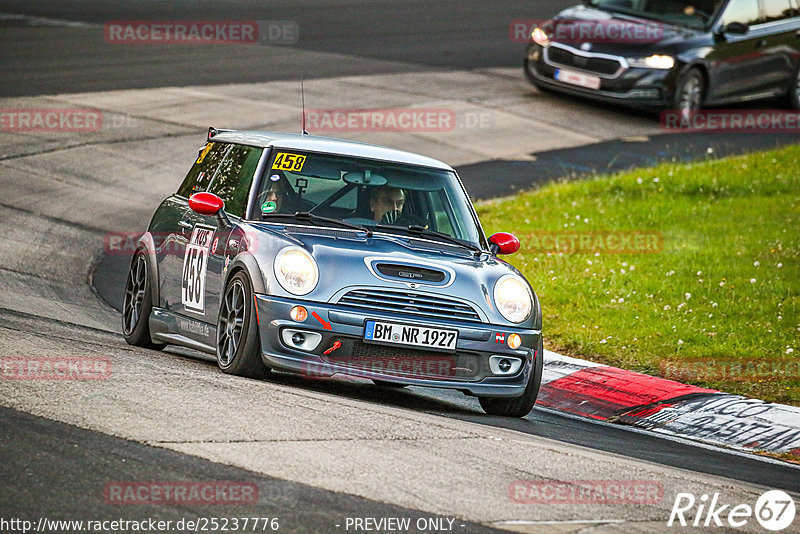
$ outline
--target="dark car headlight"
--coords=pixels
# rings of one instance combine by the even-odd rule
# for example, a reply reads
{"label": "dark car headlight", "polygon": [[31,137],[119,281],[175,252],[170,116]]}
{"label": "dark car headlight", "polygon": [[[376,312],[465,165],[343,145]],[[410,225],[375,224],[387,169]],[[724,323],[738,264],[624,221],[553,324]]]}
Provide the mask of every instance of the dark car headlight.
{"label": "dark car headlight", "polygon": [[497,308],[500,313],[504,318],[513,323],[522,323],[530,317],[533,305],[533,297],[530,289],[527,283],[518,276],[510,274],[501,277],[496,283],[494,289],[494,301]]}
{"label": "dark car headlight", "polygon": [[547,47],[550,43],[550,40],[547,34],[543,29],[537,27],[533,29],[531,36],[534,42],[538,44],[543,47]]}
{"label": "dark car headlight", "polygon": [[664,70],[668,70],[673,68],[675,64],[675,57],[668,55],[656,54],[643,58],[626,58],[628,63],[631,67],[646,68]]}
{"label": "dark car headlight", "polygon": [[273,265],[275,275],[280,285],[287,291],[295,295],[304,295],[310,293],[317,285],[319,278],[319,271],[316,262],[309,252],[299,247],[286,247],[278,253]]}

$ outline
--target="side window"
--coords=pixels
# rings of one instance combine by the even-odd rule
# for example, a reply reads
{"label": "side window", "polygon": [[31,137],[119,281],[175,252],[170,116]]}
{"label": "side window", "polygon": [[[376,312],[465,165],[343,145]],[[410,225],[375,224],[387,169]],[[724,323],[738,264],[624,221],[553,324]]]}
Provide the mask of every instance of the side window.
{"label": "side window", "polygon": [[207,143],[205,147],[201,150],[195,162],[177,192],[177,195],[187,198],[197,192],[205,191],[226,151],[230,145],[223,143]]}
{"label": "side window", "polygon": [[727,6],[723,14],[722,19],[723,27],[731,23],[736,22],[750,26],[760,22],[758,0],[732,0]]}
{"label": "side window", "polygon": [[227,213],[240,217],[244,216],[249,192],[255,171],[263,150],[259,148],[241,145],[233,145],[227,156],[220,165],[211,185],[208,187],[208,191],[217,195],[225,202],[225,209]]}
{"label": "side window", "polygon": [[797,15],[796,11],[791,5],[789,0],[761,0],[763,15],[763,22],[772,22],[787,19]]}

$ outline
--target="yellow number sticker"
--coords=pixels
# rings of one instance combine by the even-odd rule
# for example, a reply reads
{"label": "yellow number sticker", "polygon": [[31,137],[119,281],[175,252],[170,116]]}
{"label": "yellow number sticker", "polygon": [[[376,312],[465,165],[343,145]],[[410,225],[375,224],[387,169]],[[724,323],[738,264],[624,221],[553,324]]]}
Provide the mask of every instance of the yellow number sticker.
{"label": "yellow number sticker", "polygon": [[208,153],[211,149],[213,145],[212,143],[207,143],[205,147],[200,151],[198,158],[196,161],[197,164],[202,163],[202,162]]}
{"label": "yellow number sticker", "polygon": [[273,163],[272,169],[296,172],[301,172],[307,156],[284,153],[278,153]]}

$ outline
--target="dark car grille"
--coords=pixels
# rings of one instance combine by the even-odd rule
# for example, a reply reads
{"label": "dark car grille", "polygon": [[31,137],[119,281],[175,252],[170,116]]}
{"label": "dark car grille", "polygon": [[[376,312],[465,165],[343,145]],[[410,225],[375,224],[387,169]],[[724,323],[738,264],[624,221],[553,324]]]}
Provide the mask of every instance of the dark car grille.
{"label": "dark car grille", "polygon": [[485,375],[489,371],[481,368],[481,358],[475,353],[439,353],[400,347],[396,347],[365,343],[361,341],[354,341],[350,356],[340,351],[321,356],[327,363],[388,375],[400,376],[410,378],[424,378],[446,380],[475,380]]}
{"label": "dark car grille", "polygon": [[355,290],[347,293],[339,301],[340,305],[367,311],[381,311],[396,312],[424,318],[457,319],[471,321],[480,321],[480,317],[474,308],[458,301],[437,296],[425,295],[409,292],[400,292],[376,290]]}
{"label": "dark car grille", "polygon": [[619,71],[621,64],[619,61],[612,59],[579,55],[558,47],[552,46],[547,49],[547,57],[551,62],[568,67],[572,67],[586,71],[593,72],[605,75],[612,75]]}

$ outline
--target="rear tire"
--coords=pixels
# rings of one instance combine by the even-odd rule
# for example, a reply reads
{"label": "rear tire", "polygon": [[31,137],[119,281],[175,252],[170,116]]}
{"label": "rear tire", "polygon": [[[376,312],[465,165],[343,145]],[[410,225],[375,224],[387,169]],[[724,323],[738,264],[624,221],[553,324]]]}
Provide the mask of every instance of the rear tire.
{"label": "rear tire", "polygon": [[149,319],[152,309],[152,302],[151,281],[148,266],[148,259],[143,250],[139,249],[134,254],[126,281],[125,292],[123,299],[122,314],[122,331],[127,344],[157,350],[164,349],[167,344],[153,343],[149,327]]}
{"label": "rear tire", "polygon": [[534,407],[538,394],[540,388],[543,370],[543,343],[541,335],[537,351],[537,355],[534,367],[524,392],[520,397],[510,398],[500,398],[480,397],[479,400],[481,406],[486,413],[490,415],[509,417],[525,417]]}
{"label": "rear tire", "polygon": [[217,323],[216,348],[218,366],[224,373],[256,379],[264,378],[271,371],[262,361],[259,329],[255,309],[252,287],[248,275],[243,271],[239,271],[232,276],[226,287],[220,302],[219,314]]}

